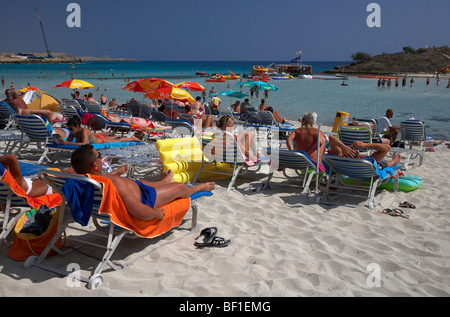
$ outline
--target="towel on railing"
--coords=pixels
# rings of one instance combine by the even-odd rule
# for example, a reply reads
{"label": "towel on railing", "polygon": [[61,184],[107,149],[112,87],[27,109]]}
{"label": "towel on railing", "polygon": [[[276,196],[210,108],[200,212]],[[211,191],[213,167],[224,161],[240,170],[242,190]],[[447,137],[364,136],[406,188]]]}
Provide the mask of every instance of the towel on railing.
{"label": "towel on railing", "polygon": [[89,223],[94,200],[94,186],[78,180],[70,179],[67,180],[62,189],[66,198],[71,211],[72,218],[78,223],[85,226]]}
{"label": "towel on railing", "polygon": [[167,232],[172,228],[180,225],[180,224],[190,207],[191,202],[191,198],[178,199],[164,206],[163,205],[165,216],[163,220],[158,219],[144,220],[135,217],[128,213],[122,200],[117,190],[110,179],[104,177],[92,175],[87,175],[103,185],[103,198],[99,212],[102,213],[106,213],[111,215],[111,221],[118,226],[131,230],[137,235],[142,237],[151,238]]}

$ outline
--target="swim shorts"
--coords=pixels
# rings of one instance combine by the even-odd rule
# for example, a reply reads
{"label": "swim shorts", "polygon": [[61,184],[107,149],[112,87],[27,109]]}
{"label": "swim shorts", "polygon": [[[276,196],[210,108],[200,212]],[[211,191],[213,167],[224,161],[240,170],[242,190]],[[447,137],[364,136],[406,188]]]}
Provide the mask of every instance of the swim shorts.
{"label": "swim shorts", "polygon": [[137,183],[140,188],[141,194],[141,202],[146,205],[152,208],[154,208],[154,207],[156,200],[156,190],[152,187],[148,185],[146,185],[141,182],[136,180],[135,182]]}
{"label": "swim shorts", "polygon": [[101,139],[102,143],[106,143],[103,141],[105,140],[105,136],[100,134],[95,134],[93,135]]}

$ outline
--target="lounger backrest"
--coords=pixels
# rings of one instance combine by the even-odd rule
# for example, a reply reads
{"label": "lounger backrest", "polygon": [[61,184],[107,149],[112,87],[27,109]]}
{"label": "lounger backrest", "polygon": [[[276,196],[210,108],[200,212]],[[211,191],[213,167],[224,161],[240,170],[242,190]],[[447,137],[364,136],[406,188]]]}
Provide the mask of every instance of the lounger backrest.
{"label": "lounger backrest", "polygon": [[187,135],[192,136],[194,133],[194,128],[192,124],[187,120],[173,119],[169,119],[169,118],[164,122],[168,125],[172,127],[172,132],[178,134],[183,135]]}
{"label": "lounger backrest", "polygon": [[207,159],[210,161],[222,162],[231,164],[236,163],[243,163],[244,159],[243,155],[235,138],[234,135],[227,131],[218,131],[214,133],[214,138],[209,142],[208,146],[204,148],[204,153]]}
{"label": "lounger backrest", "polygon": [[289,168],[298,170],[315,169],[316,167],[306,153],[301,151],[278,150],[278,160],[280,168]]}
{"label": "lounger backrest", "polygon": [[152,110],[151,113],[153,120],[160,122],[165,122],[168,118],[168,116],[163,112]]}
{"label": "lounger backrest", "polygon": [[345,145],[349,146],[356,141],[360,141],[366,143],[372,143],[372,131],[370,125],[367,123],[363,123],[362,122],[363,126],[351,126],[347,125],[347,122],[341,122],[338,127],[338,137]]}
{"label": "lounger backrest", "polygon": [[[94,196],[92,209],[90,214],[100,217],[99,211],[103,197],[103,192],[102,185],[96,181],[86,176],[71,174],[55,171],[41,170],[38,175],[51,186],[55,192],[59,193],[63,198],[63,204],[65,201],[69,201],[64,192],[63,188],[67,181],[72,180],[82,182],[85,186],[92,185],[94,189]],[[109,215],[104,215],[104,218],[109,218]]]}
{"label": "lounger backrest", "polygon": [[87,112],[94,113],[102,113],[102,108],[99,103],[93,102],[86,102],[85,104],[86,110]]}
{"label": "lounger backrest", "polygon": [[360,159],[348,158],[331,155],[325,155],[323,158],[324,163],[327,164],[334,173],[347,176],[353,178],[370,178],[378,176],[375,169],[373,165],[370,161],[364,159]]}
{"label": "lounger backrest", "polygon": [[68,120],[74,116],[79,117],[81,120],[81,115],[74,106],[71,106],[65,105],[61,108],[61,112],[66,119]]}
{"label": "lounger backrest", "polygon": [[409,141],[416,141],[423,142],[426,138],[425,134],[425,130],[423,122],[418,121],[408,120],[409,121],[405,121],[401,122],[401,130],[402,140]]}
{"label": "lounger backrest", "polygon": [[25,116],[19,115],[13,115],[14,119],[24,134],[28,137],[30,141],[35,142],[44,142],[48,143],[53,140],[51,134],[53,130],[49,123],[41,117],[33,114]]}
{"label": "lounger backrest", "polygon": [[130,110],[132,115],[136,117],[140,117],[141,115],[141,107],[139,103],[137,102],[129,102],[127,105],[128,109]]}
{"label": "lounger backrest", "polygon": [[272,126],[277,125],[277,122],[273,116],[273,115],[271,112],[267,111],[261,111],[257,113],[260,119],[262,124]]}

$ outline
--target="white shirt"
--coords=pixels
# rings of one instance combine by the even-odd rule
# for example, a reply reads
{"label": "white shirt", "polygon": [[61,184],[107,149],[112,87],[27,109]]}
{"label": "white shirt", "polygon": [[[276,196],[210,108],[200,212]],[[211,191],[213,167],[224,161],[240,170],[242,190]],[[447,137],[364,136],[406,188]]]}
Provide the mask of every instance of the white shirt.
{"label": "white shirt", "polygon": [[378,131],[381,133],[384,131],[390,129],[388,128],[392,126],[393,125],[389,122],[391,121],[385,116],[378,119],[377,122]]}

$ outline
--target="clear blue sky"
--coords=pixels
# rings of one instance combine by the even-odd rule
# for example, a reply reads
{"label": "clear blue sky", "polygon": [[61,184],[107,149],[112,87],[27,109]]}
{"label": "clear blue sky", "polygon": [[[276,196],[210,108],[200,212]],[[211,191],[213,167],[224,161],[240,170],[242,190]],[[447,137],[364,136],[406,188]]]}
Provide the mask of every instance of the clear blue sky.
{"label": "clear blue sky", "polygon": [[[45,48],[38,20],[34,10],[36,6],[43,21],[50,51],[70,53],[75,56],[102,56],[134,58],[141,60],[176,60],[285,61],[295,57],[295,52],[302,50],[304,61],[349,61],[352,53],[360,51],[374,55],[401,51],[403,46],[420,47],[450,45],[450,0],[444,0],[371,0],[220,0],[144,0],[122,1],[90,0],[67,1],[59,0],[18,0],[14,1],[3,1],[0,13],[0,50],[8,52],[44,52]],[[381,7],[381,28],[369,28],[365,22],[369,14],[366,9],[370,2],[377,2]],[[69,14],[66,9],[70,2],[78,3],[81,8],[81,28],[69,28],[65,22]]]}

